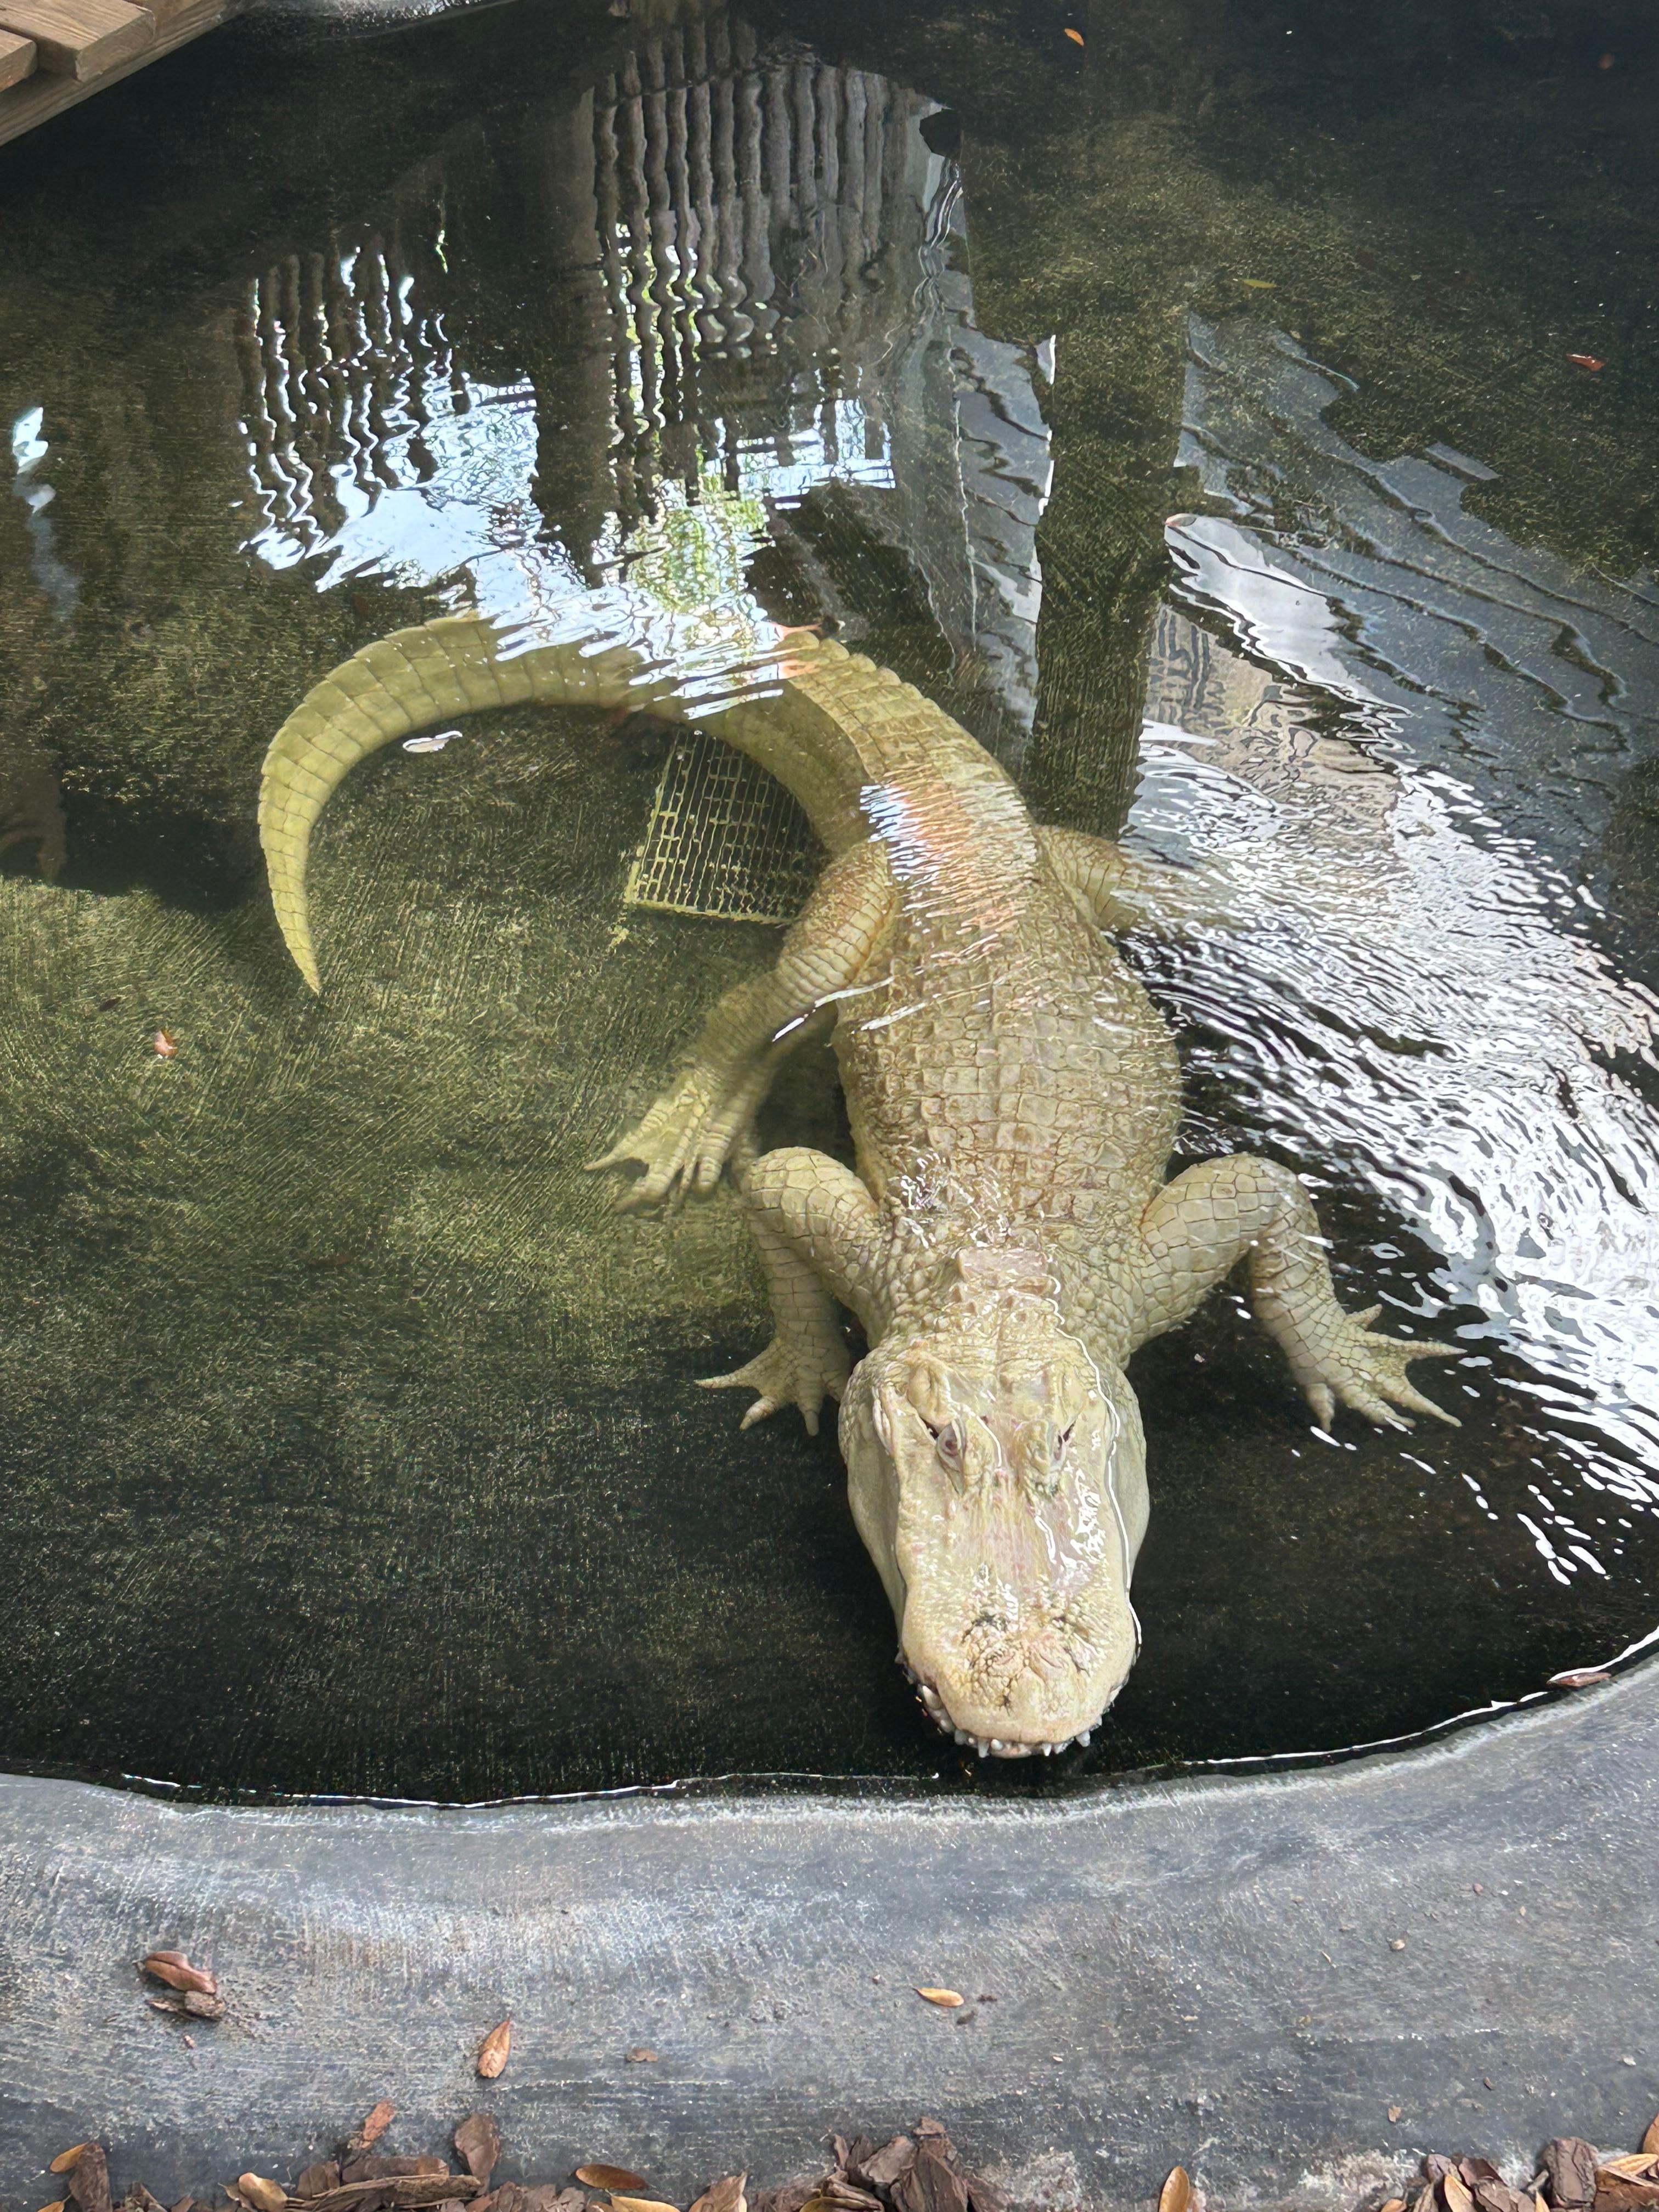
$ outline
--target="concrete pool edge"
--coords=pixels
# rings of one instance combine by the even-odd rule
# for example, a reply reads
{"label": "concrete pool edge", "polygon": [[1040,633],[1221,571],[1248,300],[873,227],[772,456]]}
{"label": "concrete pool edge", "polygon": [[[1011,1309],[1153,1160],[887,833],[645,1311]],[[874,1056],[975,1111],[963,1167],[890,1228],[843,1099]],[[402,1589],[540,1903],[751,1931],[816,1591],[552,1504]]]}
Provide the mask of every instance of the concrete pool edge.
{"label": "concrete pool edge", "polygon": [[[1352,2203],[1431,2146],[1475,2148],[1519,2162],[1561,2127],[1627,2148],[1658,2106],[1659,1660],[1607,1685],[1420,1746],[1329,1768],[1123,1784],[1066,1803],[760,1796],[617,1800],[477,1809],[191,1808],[78,1783],[0,1777],[0,2199],[51,2197],[46,2161],[89,2131],[110,2144],[115,2184],[208,2196],[247,2165],[288,2180],[384,2094],[401,2111],[386,2150],[438,2149],[467,2110],[493,2108],[507,2140],[502,2177],[562,2178],[585,2155],[629,2162],[678,2201],[733,2163],[769,2185],[811,2167],[826,2130],[943,2117],[972,2163],[1030,2201],[1100,2205],[1146,2202],[1177,2156],[1226,2202]],[[216,1968],[230,2012],[222,2026],[194,2028],[148,2009],[133,1962],[155,1943],[175,1943]],[[483,2033],[507,2014],[516,2021],[513,2062],[499,2083],[478,2083],[471,2061]],[[940,1981],[970,1998],[956,2014],[924,2005],[912,1984]]]}

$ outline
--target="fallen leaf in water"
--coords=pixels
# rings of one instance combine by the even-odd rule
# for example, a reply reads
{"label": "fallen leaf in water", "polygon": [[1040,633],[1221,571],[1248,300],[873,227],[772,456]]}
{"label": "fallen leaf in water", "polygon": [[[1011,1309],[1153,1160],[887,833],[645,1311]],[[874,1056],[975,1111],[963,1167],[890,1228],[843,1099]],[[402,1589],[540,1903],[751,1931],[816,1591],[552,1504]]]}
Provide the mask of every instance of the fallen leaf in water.
{"label": "fallen leaf in water", "polygon": [[1659,2154],[1659,2115],[1650,2123],[1642,2140],[1641,2148],[1646,2154]]}
{"label": "fallen leaf in water", "polygon": [[[1395,2197],[1385,2201],[1380,2212],[1406,2212],[1406,2199]],[[1397,2118],[1397,2112],[1391,2115]]]}
{"label": "fallen leaf in water", "polygon": [[1080,47],[1085,46],[1085,40],[1083,33],[1073,27],[1066,27],[1063,35]]}
{"label": "fallen leaf in water", "polygon": [[[1402,2117],[1403,2108],[1396,2105],[1387,2107],[1388,2118],[1391,2124],[1397,2124]],[[1400,2212],[1403,2212],[1403,2200],[1400,2200]],[[1388,2208],[1384,2207],[1384,2212],[1388,2212]]]}
{"label": "fallen leaf in water", "polygon": [[69,2172],[89,2146],[88,2142],[82,2142],[59,2154],[50,2164],[48,2171],[55,2175]]}
{"label": "fallen leaf in water", "polygon": [[1571,352],[1567,357],[1571,362],[1592,372],[1601,371],[1607,365],[1605,360],[1586,354]]}
{"label": "fallen leaf in water", "polygon": [[1273,280],[1261,280],[1248,278],[1242,278],[1241,283],[1246,289],[1276,289],[1276,282]]}
{"label": "fallen leaf in water", "polygon": [[257,2209],[255,2212],[283,2212],[289,2201],[285,2191],[278,2183],[251,2172],[239,2175],[236,2185],[245,2201]]}
{"label": "fallen leaf in water", "polygon": [[177,1055],[178,1047],[176,1039],[168,1032],[164,1030],[158,1030],[155,1034],[152,1041],[154,1052],[158,1058],[169,1059]]}
{"label": "fallen leaf in water", "polygon": [[346,2146],[347,2154],[353,2154],[366,2150],[382,2136],[396,2117],[396,2108],[389,2100],[381,2099],[374,2106]]}
{"label": "fallen leaf in water", "polygon": [[1647,2179],[1654,2161],[1652,2154],[1644,2150],[1633,2154],[1621,2154],[1601,2160],[1599,2170],[1601,2173],[1610,2172],[1626,2179]]}
{"label": "fallen leaf in water", "polygon": [[954,2008],[963,2005],[964,2000],[962,1995],[947,1988],[915,1985],[916,1994],[930,2003],[944,2008]]}
{"label": "fallen leaf in water", "polygon": [[488,2034],[480,2049],[477,2062],[477,2072],[482,2079],[493,2079],[499,2077],[507,2064],[510,2053],[512,2039],[512,2022],[510,2018],[502,2021]]}
{"label": "fallen leaf in water", "polygon": [[1191,2182],[1185,2168],[1177,2164],[1168,2174],[1160,2191],[1158,2212],[1188,2212],[1192,2203],[1193,2192]]}
{"label": "fallen leaf in water", "polygon": [[459,728],[407,738],[403,741],[402,749],[407,752],[416,754],[439,753],[453,739],[459,738],[463,734]]}
{"label": "fallen leaf in water", "polygon": [[1460,2174],[1454,2171],[1449,2171],[1441,2177],[1440,2186],[1449,2212],[1474,2212],[1474,2198],[1468,2185]]}
{"label": "fallen leaf in water", "polygon": [[317,2161],[305,2169],[298,2176],[292,2195],[297,2198],[315,2197],[339,2186],[341,2182],[340,2168],[337,2161]]}
{"label": "fallen leaf in water", "polygon": [[659,2054],[655,2051],[647,2046],[635,2046],[625,2053],[626,2062],[632,2063],[659,2063]]}
{"label": "fallen leaf in water", "polygon": [[629,2170],[601,2162],[594,2162],[577,2167],[574,2179],[587,2186],[609,2191],[642,2191],[647,2185],[644,2179]]}
{"label": "fallen leaf in water", "polygon": [[67,2212],[68,2199],[55,2200],[51,2203],[40,2209],[40,2212]]}
{"label": "fallen leaf in water", "polygon": [[613,2212],[678,2212],[678,2208],[659,2200],[612,2193],[610,2201]]}
{"label": "fallen leaf in water", "polygon": [[1607,1681],[1611,1678],[1608,1670],[1602,1668],[1565,1669],[1548,1678],[1547,1686],[1571,1689],[1577,1689]]}

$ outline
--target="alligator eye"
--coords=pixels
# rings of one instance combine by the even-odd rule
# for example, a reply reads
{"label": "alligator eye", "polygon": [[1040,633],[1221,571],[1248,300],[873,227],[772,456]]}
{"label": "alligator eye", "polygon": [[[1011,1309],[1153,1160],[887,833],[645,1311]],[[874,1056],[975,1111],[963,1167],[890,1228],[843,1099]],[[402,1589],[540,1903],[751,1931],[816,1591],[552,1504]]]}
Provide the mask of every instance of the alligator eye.
{"label": "alligator eye", "polygon": [[951,1422],[939,1429],[927,1423],[930,1433],[933,1436],[940,1459],[948,1466],[954,1466],[961,1461],[963,1438],[957,1423]]}

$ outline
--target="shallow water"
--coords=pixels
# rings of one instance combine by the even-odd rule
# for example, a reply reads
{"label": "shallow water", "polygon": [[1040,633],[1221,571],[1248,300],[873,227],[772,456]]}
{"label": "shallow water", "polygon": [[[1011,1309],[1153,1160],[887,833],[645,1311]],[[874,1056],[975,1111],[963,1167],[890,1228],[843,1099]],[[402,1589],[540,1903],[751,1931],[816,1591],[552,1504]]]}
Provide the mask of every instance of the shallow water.
{"label": "shallow water", "polygon": [[[357,770],[319,830],[312,882],[325,994],[309,1000],[271,922],[252,817],[264,745],[311,682],[371,638],[446,610],[674,635],[819,618],[939,698],[1010,766],[1041,813],[1224,871],[1248,926],[1131,951],[1178,1031],[1188,1080],[1179,1162],[1248,1146],[1305,1173],[1349,1304],[1462,1347],[1432,1384],[1462,1429],[1318,1433],[1232,1295],[1137,1357],[1154,1512],[1134,1586],[1146,1650],[1106,1726],[1041,1784],[1160,1762],[1326,1751],[1425,1728],[1638,1646],[1659,1626],[1659,589],[1653,585],[1652,43],[1634,13],[1261,16],[1007,10],[551,20],[519,4],[364,40],[329,21],[240,25],[0,157],[0,416],[11,428],[12,488],[0,501],[0,1176],[10,1259],[1,1282],[0,1759],[206,1789],[483,1797],[740,1771],[982,1779],[926,1727],[892,1662],[892,1619],[849,1521],[836,1444],[690,1388],[763,1340],[760,1282],[727,1194],[667,1219],[621,1216],[583,1166],[644,1106],[713,998],[768,958],[813,866],[799,817],[711,743],[651,722],[508,713]],[[766,1109],[766,1135],[847,1150],[832,1060],[809,1048]]]}

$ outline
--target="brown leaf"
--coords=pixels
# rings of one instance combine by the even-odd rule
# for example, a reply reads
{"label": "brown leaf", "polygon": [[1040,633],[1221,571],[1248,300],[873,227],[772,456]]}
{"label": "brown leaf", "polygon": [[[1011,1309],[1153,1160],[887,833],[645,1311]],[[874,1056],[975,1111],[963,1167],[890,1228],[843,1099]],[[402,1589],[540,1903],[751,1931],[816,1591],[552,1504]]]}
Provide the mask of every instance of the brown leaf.
{"label": "brown leaf", "polygon": [[172,1034],[163,1030],[159,1030],[154,1033],[152,1042],[154,1051],[158,1058],[171,1059],[176,1055],[178,1049],[177,1041]]}
{"label": "brown leaf", "polygon": [[915,1986],[915,1993],[930,2003],[944,2008],[953,2008],[962,2006],[965,2001],[961,1994],[947,1988]]}
{"label": "brown leaf", "polygon": [[479,2051],[476,2069],[480,2078],[492,2080],[499,2077],[506,2067],[510,2054],[512,2039],[512,2021],[510,2018],[503,2021],[487,2035]]}
{"label": "brown leaf", "polygon": [[1594,2203],[1595,2212],[1645,2212],[1645,2208],[1659,2207],[1659,2185],[1650,2180],[1630,2178],[1604,2167],[1599,2172]]}
{"label": "brown leaf", "polygon": [[382,2136],[396,2117],[396,2107],[389,2100],[382,2099],[375,2103],[346,2146],[347,2155],[366,2151]]}
{"label": "brown leaf", "polygon": [[300,2198],[316,2197],[340,2185],[342,2176],[339,2163],[336,2161],[319,2161],[309,2166],[300,2174],[292,2194]]}
{"label": "brown leaf", "polygon": [[1606,365],[1605,360],[1585,353],[1572,352],[1566,356],[1570,362],[1588,370],[1594,372],[1601,370]]}
{"label": "brown leaf", "polygon": [[1456,2169],[1449,2169],[1441,2177],[1440,2185],[1442,2194],[1449,2212],[1474,2212],[1474,2202],[1472,2193]]}
{"label": "brown leaf", "polygon": [[380,2199],[391,2207],[423,2207],[454,2202],[469,2202],[480,2193],[478,2183],[470,2175],[448,2174],[436,2177],[413,2176],[347,2183],[307,2201],[307,2212],[355,2212],[368,2199]]}
{"label": "brown leaf", "polygon": [[935,2142],[918,2142],[915,2160],[892,2189],[891,2200],[896,2212],[968,2212],[967,2191],[960,2178],[954,2172]]}
{"label": "brown leaf", "polygon": [[1008,2212],[1009,2201],[1004,2191],[976,2177],[968,2176],[966,2181],[971,2212]]}
{"label": "brown leaf", "polygon": [[1556,2212],[1579,2212],[1594,2203],[1596,2192],[1596,2160],[1594,2148],[1581,2138],[1556,2138],[1547,2145],[1541,2156],[1547,2194]]}
{"label": "brown leaf", "polygon": [[1642,2141],[1641,2148],[1644,2153],[1659,2154],[1659,2115],[1656,2117],[1649,2124]]}
{"label": "brown leaf", "polygon": [[502,2138],[492,2116],[482,2112],[471,2115],[456,2128],[452,2139],[455,2148],[475,2178],[485,2187],[500,2155]]}
{"label": "brown leaf", "polygon": [[866,2158],[860,2166],[851,2170],[854,2180],[878,2191],[890,2189],[908,2171],[915,2156],[916,2146],[910,2137],[902,2135],[894,2138],[885,2146]]}
{"label": "brown leaf", "polygon": [[635,2046],[629,2050],[625,2054],[626,2062],[632,2063],[659,2063],[659,2054],[654,2050],[647,2046]]}
{"label": "brown leaf", "polygon": [[255,2212],[283,2212],[288,2203],[287,2192],[278,2183],[248,2171],[238,2176],[237,2186],[245,2202],[255,2208]]}
{"label": "brown leaf", "polygon": [[1589,1668],[1565,1670],[1547,1677],[1547,1686],[1569,1689],[1578,1689],[1608,1681],[1611,1678],[1608,1669]]}
{"label": "brown leaf", "polygon": [[130,2185],[117,2212],[164,2212],[164,2209],[142,2183],[134,2180]]}
{"label": "brown leaf", "polygon": [[64,2173],[71,2170],[84,2150],[89,2147],[88,2142],[82,2142],[59,2154],[50,2164],[48,2171],[54,2175]]}
{"label": "brown leaf", "polygon": [[813,2202],[829,2209],[827,2212],[881,2212],[882,2201],[878,2195],[854,2184],[846,2173],[838,2172],[827,2176],[818,2185]]}
{"label": "brown leaf", "polygon": [[1192,2187],[1188,2175],[1183,2167],[1177,2164],[1169,2173],[1160,2191],[1158,2212],[1188,2212],[1192,2197]]}
{"label": "brown leaf", "polygon": [[[1387,2199],[1379,2212],[1406,2212],[1406,2205],[1404,2198],[1396,2198]],[[1398,2108],[1394,2108],[1394,2116],[1397,2117]]]}
{"label": "brown leaf", "polygon": [[1626,2179],[1645,2179],[1650,2177],[1650,2170],[1654,2161],[1651,2154],[1644,2151],[1608,2158],[1601,2161],[1599,2173],[1611,2172]]}
{"label": "brown leaf", "polygon": [[[1402,2116],[1403,2107],[1397,2105],[1391,2105],[1387,2109],[1387,2115],[1390,2124],[1398,2124]],[[1382,2212],[1389,2212],[1389,2207],[1395,2208],[1395,2212],[1404,2212],[1405,2199],[1389,2199]]]}
{"label": "brown leaf", "polygon": [[349,2160],[342,2169],[342,2182],[389,2179],[404,2177],[431,2177],[449,2175],[451,2172],[447,2160],[432,2154],[409,2156],[374,2156],[364,2154]]}
{"label": "brown leaf", "polygon": [[70,2171],[69,2194],[82,2212],[112,2212],[106,2152],[100,2144],[94,2141],[83,2144],[81,2154]]}
{"label": "brown leaf", "polygon": [[575,2179],[587,2186],[609,2191],[643,2191],[647,2185],[644,2179],[628,2169],[600,2162],[591,2162],[575,2169]]}
{"label": "brown leaf", "polygon": [[141,1970],[179,1991],[194,1991],[209,1997],[216,1996],[218,1992],[216,1979],[210,1971],[193,1966],[181,1953],[170,1952],[151,1952],[143,1961]]}
{"label": "brown leaf", "polygon": [[40,2212],[67,2212],[68,2199],[58,2199],[46,2206],[40,2209]]}
{"label": "brown leaf", "polygon": [[614,2212],[678,2212],[678,2208],[657,2200],[637,2197],[612,2193],[610,2202]]}

